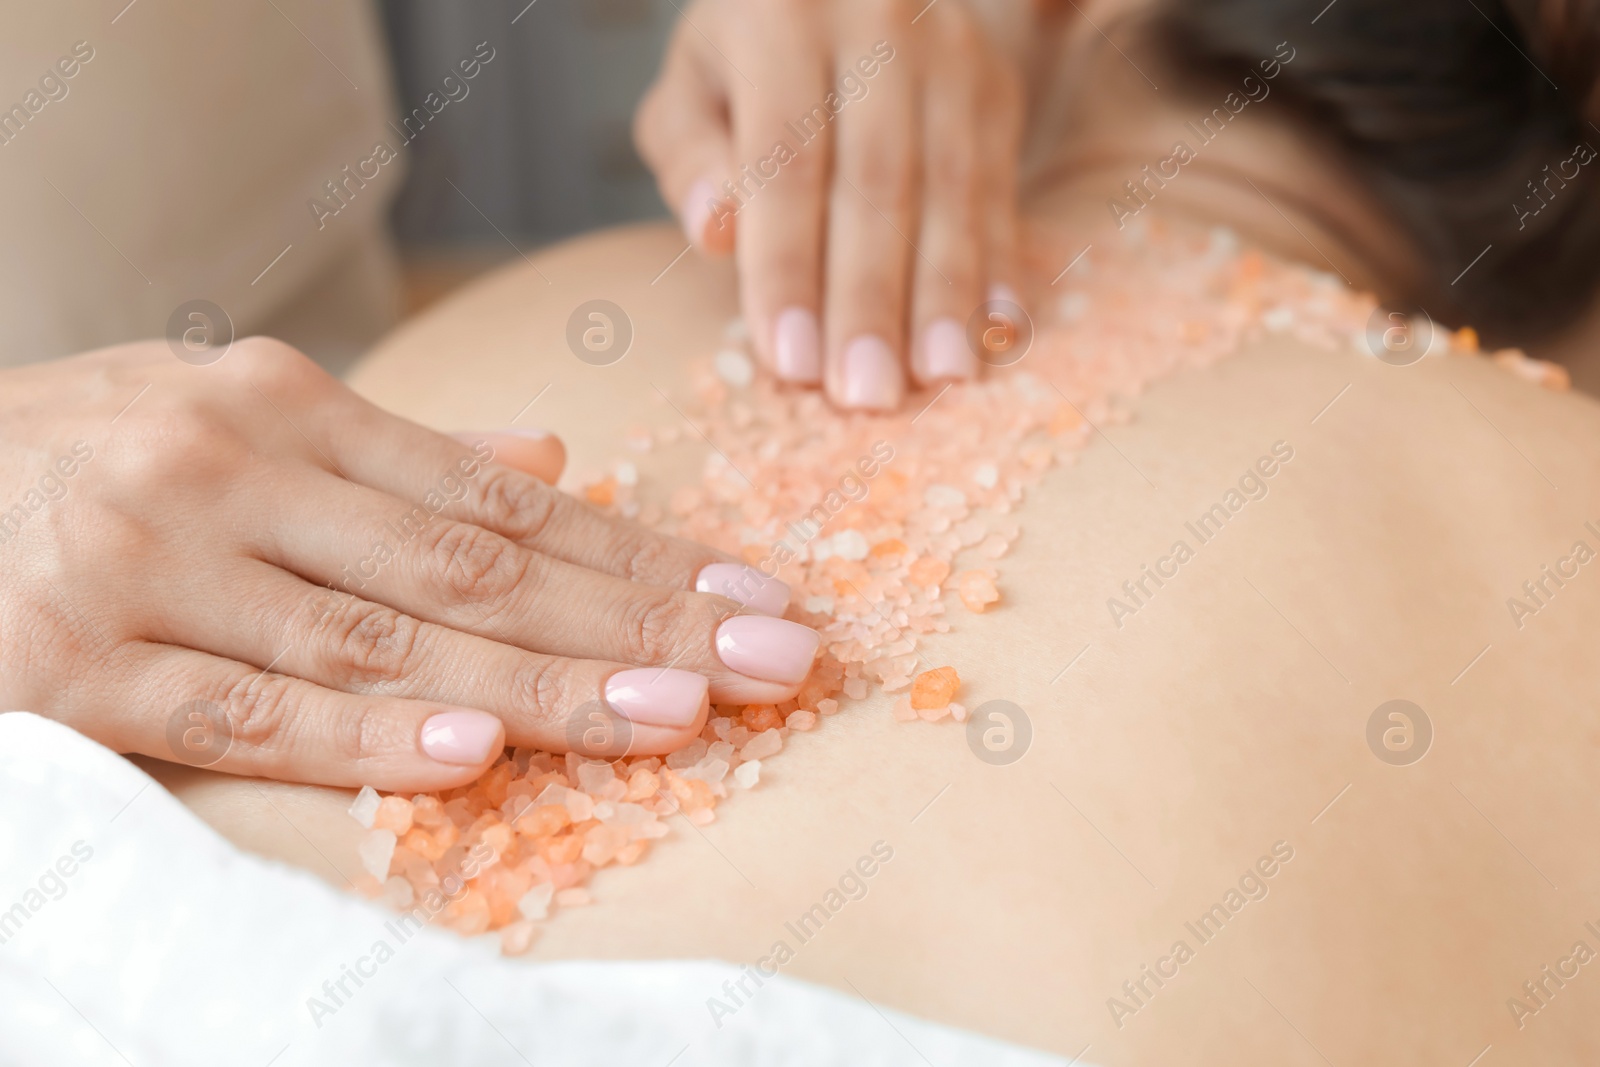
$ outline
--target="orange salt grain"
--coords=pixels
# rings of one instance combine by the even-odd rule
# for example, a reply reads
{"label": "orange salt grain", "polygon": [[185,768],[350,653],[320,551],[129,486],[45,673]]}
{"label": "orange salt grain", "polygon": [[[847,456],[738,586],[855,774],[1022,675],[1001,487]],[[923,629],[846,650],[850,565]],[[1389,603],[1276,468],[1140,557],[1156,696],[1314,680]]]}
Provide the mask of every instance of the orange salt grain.
{"label": "orange salt grain", "polygon": [[413,826],[413,805],[401,796],[388,796],[381,800],[374,816],[373,829],[387,829],[402,838]]}
{"label": "orange salt grain", "polygon": [[910,706],[916,710],[947,708],[960,688],[960,676],[954,667],[945,666],[919,673],[913,681],[910,697]]}
{"label": "orange salt grain", "polygon": [[941,584],[949,575],[951,569],[949,563],[935,556],[924,556],[917,559],[909,568],[908,576],[912,582],[925,588],[932,588]]}
{"label": "orange salt grain", "polygon": [[643,857],[649,846],[649,840],[641,839],[630,843],[617,852],[613,863],[623,866],[628,866],[633,864]]}
{"label": "orange salt grain", "polygon": [[904,554],[907,550],[906,543],[896,538],[890,538],[875,544],[870,551],[870,556],[879,559],[896,557]]}
{"label": "orange salt grain", "polygon": [[535,838],[541,838],[553,835],[568,826],[571,820],[565,805],[548,804],[529,807],[514,820],[512,827],[516,832]]}
{"label": "orange salt grain", "polygon": [[505,855],[510,849],[514,841],[514,832],[511,826],[503,822],[498,822],[483,829],[480,834],[480,841],[488,845],[492,849],[495,856],[500,857]]}
{"label": "orange salt grain", "polygon": [[412,802],[412,812],[414,824],[424,826],[437,826],[448,819],[443,812],[442,804],[438,797],[424,794],[413,797]]}
{"label": "orange salt grain", "polygon": [[583,849],[584,841],[582,836],[570,833],[558,837],[542,838],[538,841],[537,848],[538,854],[550,864],[570,864],[580,857]]}
{"label": "orange salt grain", "polygon": [[585,496],[590,503],[600,507],[610,506],[614,501],[617,484],[613,476],[608,475],[603,479],[590,485],[585,488]]}
{"label": "orange salt grain", "polygon": [[1480,341],[1476,330],[1468,325],[1454,332],[1451,338],[1453,346],[1467,352],[1475,353],[1480,350]]}
{"label": "orange salt grain", "polygon": [[742,717],[745,726],[754,733],[758,733],[784,725],[784,720],[773,705],[750,705],[745,708]]}
{"label": "orange salt grain", "polygon": [[959,595],[964,607],[975,613],[983,613],[987,607],[1000,599],[999,593],[992,579],[986,574],[980,571],[967,571],[961,575],[959,582]]}
{"label": "orange salt grain", "polygon": [[660,778],[656,773],[644,768],[638,768],[628,779],[625,799],[630,802],[636,802],[648,799],[656,795],[660,788]]}

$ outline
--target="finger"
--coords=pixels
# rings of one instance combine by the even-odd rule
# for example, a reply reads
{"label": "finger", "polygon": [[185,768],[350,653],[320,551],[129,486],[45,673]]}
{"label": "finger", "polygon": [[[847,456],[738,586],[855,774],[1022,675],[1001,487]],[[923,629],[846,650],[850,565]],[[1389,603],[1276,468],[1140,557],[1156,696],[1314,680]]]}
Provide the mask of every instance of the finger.
{"label": "finger", "polygon": [[[338,786],[431,791],[461,786],[478,778],[504,750],[505,733],[498,718],[475,709],[384,696],[341,693],[308,682],[194,650],[152,643],[128,646],[96,696],[104,707],[85,713],[94,727],[85,732],[118,750],[206,766],[229,773]],[[130,706],[142,713],[128,716]]]}
{"label": "finger", "polygon": [[[690,743],[704,724],[709,686],[705,677],[684,669],[632,669],[620,663],[545,655],[424,621],[379,603],[313,585],[261,561],[241,561],[228,576],[228,588],[239,591],[225,616],[211,618],[205,609],[172,616],[167,626],[171,639],[222,657],[262,666],[340,692],[473,707],[503,721],[507,743],[563,752],[575,748],[587,755],[665,754]],[[615,722],[610,735],[596,738],[589,715],[597,710]]]}
{"label": "finger", "polygon": [[477,436],[472,448],[396,417],[356,397],[355,402],[323,422],[324,446],[350,480],[408,502],[379,522],[422,521],[433,515],[475,524],[555,559],[625,579],[667,587],[718,593],[762,614],[782,616],[791,600],[789,586],[704,545],[654,532],[636,523],[608,516],[535,478],[491,460],[497,456],[490,435]]}
{"label": "finger", "polygon": [[705,252],[724,255],[734,249],[734,205],[725,194],[723,184],[731,170],[732,139],[727,116],[727,100],[702,51],[708,47],[687,19],[679,22],[659,77],[646,94],[635,113],[634,138],[641,156],[656,176],[661,195],[676,212],[690,241]]}
{"label": "finger", "polygon": [[741,45],[734,62],[761,71],[762,92],[737,80],[732,85],[737,167],[732,179],[739,202],[740,234],[737,251],[743,310],[760,356],[782,381],[814,385],[823,379],[819,317],[826,180],[830,172],[832,114],[824,102],[828,94],[826,63],[809,19],[802,15],[800,5],[775,5],[760,18],[739,19]]}
{"label": "finger", "polygon": [[914,76],[909,55],[897,57],[887,44],[916,12],[900,0],[869,5],[842,30],[836,66],[841,69],[863,54],[885,55],[869,95],[843,109],[835,120],[836,180],[830,192],[825,287],[827,353],[825,371],[826,390],[837,405],[848,409],[893,410],[899,404],[906,384],[903,366],[910,269],[916,221],[914,167],[918,152]]}
{"label": "finger", "polygon": [[946,4],[928,11],[923,30],[932,55],[922,84],[924,148],[922,214],[914,270],[912,376],[922,385],[972,378],[978,371],[978,361],[967,340],[966,321],[982,300],[985,216],[979,202],[978,128],[982,120],[978,110],[981,50],[980,31],[963,9]]}
{"label": "finger", "polygon": [[[801,624],[759,615],[737,615],[738,605],[721,597],[647,585],[596,572],[524,548],[480,526],[425,514],[405,517],[403,503],[371,490],[318,474],[290,500],[276,504],[274,554],[268,561],[320,585],[330,586],[388,606],[419,619],[552,656],[601,659],[638,666],[681,667],[707,676],[715,700],[769,703],[790,699],[809,673],[820,635]],[[325,521],[330,513],[341,517],[335,525]]]}
{"label": "finger", "polygon": [[978,169],[988,285],[985,298],[992,301],[1007,301],[1020,306],[1020,276],[1017,257],[1019,225],[1018,177],[1023,129],[1024,93],[1019,74],[996,52],[990,48],[980,84],[980,114],[984,117],[979,126]]}
{"label": "finger", "polygon": [[471,449],[480,442],[485,442],[492,451],[496,462],[523,472],[548,485],[554,485],[559,479],[566,462],[565,448],[560,439],[541,430],[521,428],[475,433],[465,432],[451,433],[450,437]]}

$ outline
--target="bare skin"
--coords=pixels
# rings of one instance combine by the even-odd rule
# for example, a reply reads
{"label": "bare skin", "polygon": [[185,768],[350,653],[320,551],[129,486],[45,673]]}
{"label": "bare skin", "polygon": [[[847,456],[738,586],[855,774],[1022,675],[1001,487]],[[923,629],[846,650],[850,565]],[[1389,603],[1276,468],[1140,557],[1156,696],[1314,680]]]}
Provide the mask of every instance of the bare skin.
{"label": "bare skin", "polygon": [[[1600,859],[1588,844],[1600,804],[1592,779],[1600,727],[1592,702],[1600,668],[1588,645],[1600,621],[1600,586],[1586,565],[1518,629],[1505,603],[1600,524],[1600,409],[1588,397],[1545,393],[1478,359],[1430,359],[1406,368],[1274,342],[1152,388],[1133,422],[1045,481],[1022,511],[1025,535],[1005,565],[1005,606],[927,645],[929,656],[961,667],[971,704],[1002,697],[1028,710],[1035,736],[1021,761],[1001,768],[976,760],[959,727],[894,724],[877,696],[791,742],[760,788],[726,805],[703,835],[683,825],[641,865],[597,877],[598,907],[562,912],[537,943],[533,959],[707,956],[754,963],[852,866],[880,840],[895,854],[783,971],[919,1014],[1105,1064],[1469,1064],[1537,1064],[1593,1062],[1600,1053],[1600,981],[1583,965],[1558,988],[1540,969],[1564,967],[1578,940],[1600,951]],[[596,234],[534,258],[496,275],[393,336],[354,374],[353,387],[379,405],[440,429],[504,424],[548,384],[550,390],[520,419],[561,433],[580,470],[613,454],[627,425],[668,417],[655,392],[682,390],[684,356],[710,351],[736,305],[730,269],[687,258],[653,283],[682,243],[667,226]],[[1216,165],[1173,184],[1161,210],[1232,222],[1245,236],[1363,282],[1403,267],[1405,253],[1365,239],[1382,228],[1335,174],[1260,132],[1216,160],[1250,176],[1282,212]],[[157,768],[171,789],[240,845],[317,869],[337,884],[358,870],[346,791],[255,784],[180,768]],[[1278,440],[1295,452],[1260,500],[1119,629],[1104,602]],[[1103,205],[1151,142],[1156,113],[1133,111],[1113,163],[1087,153],[1063,161],[1064,181],[1037,207],[1084,242],[1117,240]],[[631,352],[611,369],[572,360],[562,336],[573,307],[597,297],[625,307],[637,332]],[[1381,762],[1366,740],[1374,710],[1397,697],[1422,707],[1435,733],[1425,758],[1405,767]],[[1250,871],[1268,891],[1203,942],[1188,929]],[[700,456],[683,450],[642,465],[643,481],[671,486],[696,471]],[[1180,938],[1194,953],[1158,988],[1140,968],[1160,966]],[[1506,1002],[1540,1008],[1517,1021]],[[1543,980],[1542,1007],[1522,987]]]}

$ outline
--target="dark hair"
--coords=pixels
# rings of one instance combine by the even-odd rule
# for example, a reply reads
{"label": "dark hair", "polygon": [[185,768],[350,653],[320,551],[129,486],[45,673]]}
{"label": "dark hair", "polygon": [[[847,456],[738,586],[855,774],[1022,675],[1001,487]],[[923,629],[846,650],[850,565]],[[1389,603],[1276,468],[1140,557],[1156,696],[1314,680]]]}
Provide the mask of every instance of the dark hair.
{"label": "dark hair", "polygon": [[[1515,344],[1553,333],[1581,314],[1600,285],[1600,162],[1591,146],[1575,177],[1558,175],[1579,145],[1600,146],[1600,129],[1589,121],[1587,105],[1600,70],[1600,0],[1337,0],[1325,8],[1310,0],[1165,0],[1155,21],[1156,42],[1177,75],[1195,86],[1231,83],[1286,40],[1297,50],[1273,89],[1298,117],[1335,143],[1427,263],[1430,276],[1419,292],[1381,295],[1424,305],[1437,319],[1480,328],[1491,342]],[[1459,273],[1491,244],[1493,248],[1457,281]]]}

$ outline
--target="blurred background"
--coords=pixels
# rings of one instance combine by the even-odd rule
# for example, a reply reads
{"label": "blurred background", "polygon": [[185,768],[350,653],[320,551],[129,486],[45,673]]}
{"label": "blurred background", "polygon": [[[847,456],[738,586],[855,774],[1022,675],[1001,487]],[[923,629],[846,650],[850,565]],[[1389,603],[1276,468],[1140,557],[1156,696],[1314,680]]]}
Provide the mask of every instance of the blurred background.
{"label": "blurred background", "polygon": [[405,281],[404,314],[410,315],[482,272],[518,254],[507,239],[525,250],[601,226],[668,215],[649,173],[632,146],[631,113],[655,73],[677,11],[669,0],[385,0],[379,4],[400,101],[421,101],[479,42],[488,41],[507,61],[490,62],[470,85],[470,106],[447,108],[409,144],[407,176],[393,211],[394,230],[401,244]]}

